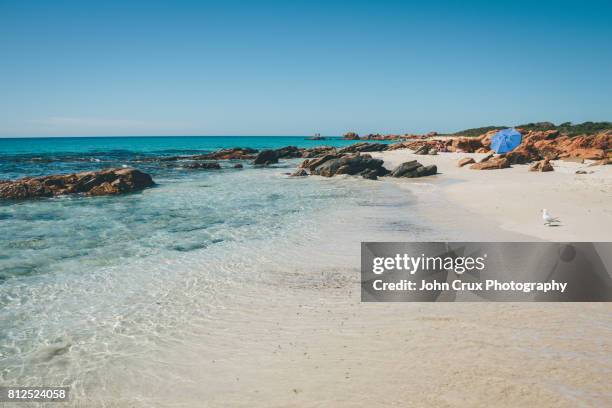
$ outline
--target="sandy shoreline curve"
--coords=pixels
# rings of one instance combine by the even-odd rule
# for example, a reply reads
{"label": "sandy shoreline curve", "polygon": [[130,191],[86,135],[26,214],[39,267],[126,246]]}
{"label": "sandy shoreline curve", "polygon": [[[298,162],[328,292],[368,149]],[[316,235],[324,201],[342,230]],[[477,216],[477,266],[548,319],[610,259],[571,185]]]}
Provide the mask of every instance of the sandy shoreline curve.
{"label": "sandy shoreline curve", "polygon": [[[144,385],[137,381],[129,385],[115,384],[114,396],[136,393],[145,397],[141,401],[115,399],[117,405],[153,406],[318,407],[328,406],[499,407],[534,406],[544,407],[605,406],[612,401],[608,378],[612,363],[612,304],[604,303],[360,303],[358,241],[383,237],[402,240],[402,231],[371,233],[357,229],[354,220],[369,214],[374,217],[390,208],[368,208],[357,214],[345,214],[345,226],[353,225],[352,238],[342,243],[342,262],[316,258],[309,266],[291,270],[292,259],[270,267],[269,274],[275,278],[239,294],[225,293],[229,300],[225,308],[214,311],[205,325],[179,346],[161,350],[155,359],[167,365],[170,378],[191,380],[166,383],[164,376],[153,377],[156,388],[137,388]],[[441,175],[425,179],[374,181],[347,178],[346,182],[373,183],[396,183],[417,206],[398,209],[440,228],[440,236],[455,240],[458,234],[466,240],[530,241],[539,239],[570,240],[579,238],[595,240],[605,237],[606,229],[597,230],[610,219],[598,222],[581,215],[580,208],[570,211],[583,198],[577,192],[584,192],[594,214],[609,217],[604,205],[607,187],[598,190],[571,173],[529,174],[525,165],[506,170],[487,172],[455,168],[456,156],[416,157],[407,151],[375,153],[390,165],[416,158],[425,164],[438,163]],[[566,227],[544,229],[539,220],[538,206],[543,202],[555,204],[551,208],[568,223]],[[333,257],[334,242],[330,247],[319,256]],[[522,198],[503,204],[520,191],[526,191]],[[574,197],[568,204],[560,203],[565,193]],[[597,176],[609,181],[609,172]],[[487,184],[490,179],[498,179],[498,183]],[[334,182],[322,177],[321,182]]]}
{"label": "sandy shoreline curve", "polygon": [[[442,194],[448,202],[449,211],[457,212],[455,206],[459,206],[465,210],[465,216],[476,222],[486,219],[499,228],[532,237],[538,240],[573,242],[582,241],[609,241],[612,228],[612,166],[594,166],[558,160],[552,161],[555,171],[543,173],[528,171],[528,165],[514,165],[510,168],[498,170],[472,170],[467,166],[461,168],[457,166],[458,159],[471,156],[477,161],[487,155],[474,153],[440,153],[434,156],[416,155],[406,149],[373,153],[372,156],[383,159],[388,169],[407,161],[416,160],[425,165],[434,164],[438,166],[439,175],[422,179],[408,179],[398,183],[403,188],[414,190],[416,184],[429,183],[435,190],[436,194]],[[540,212],[542,208],[546,208],[563,222],[557,227],[544,226]],[[437,209],[437,213],[430,213],[432,220],[444,218],[444,210]],[[576,174],[577,169],[593,173]]]}

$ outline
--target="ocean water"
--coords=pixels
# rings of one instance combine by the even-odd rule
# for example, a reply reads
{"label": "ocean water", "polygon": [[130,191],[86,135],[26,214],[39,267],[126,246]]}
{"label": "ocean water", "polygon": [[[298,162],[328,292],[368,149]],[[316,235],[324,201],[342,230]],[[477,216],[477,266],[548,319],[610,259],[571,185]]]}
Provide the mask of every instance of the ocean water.
{"label": "ocean water", "polygon": [[221,170],[186,170],[176,163],[141,161],[145,157],[198,153],[229,147],[277,148],[282,146],[345,145],[351,143],[343,140],[308,141],[303,138],[244,137],[228,138],[172,138],[0,139],[0,179],[131,165],[151,173],[158,186],[138,193],[114,197],[88,197],[70,196],[36,200],[0,202],[0,383],[16,385],[33,384],[71,385],[75,395],[87,395],[97,388],[109,389],[142,378],[143,364],[151,372],[166,370],[165,363],[153,364],[149,357],[172,345],[177,348],[189,334],[211,326],[215,310],[232,308],[237,296],[248,291],[251,297],[261,285],[268,287],[286,274],[309,283],[332,270],[348,270],[357,277],[360,241],[422,237],[433,238],[429,231],[411,218],[409,196],[388,184],[347,177],[327,179],[317,177],[288,178],[300,160],[286,160],[274,166],[256,168],[245,162],[242,170],[226,167]]}
{"label": "ocean water", "polygon": [[[334,137],[321,141],[309,140],[305,137],[280,137],[246,136],[222,137],[211,136],[207,137],[110,137],[0,138],[0,179],[11,179],[26,176],[33,176],[56,173],[97,169],[119,165],[145,158],[206,153],[224,148],[239,147],[248,147],[260,150],[281,148],[285,146],[312,147],[325,145],[339,147],[347,146],[356,142]],[[153,166],[149,170],[154,171],[160,166]]]}

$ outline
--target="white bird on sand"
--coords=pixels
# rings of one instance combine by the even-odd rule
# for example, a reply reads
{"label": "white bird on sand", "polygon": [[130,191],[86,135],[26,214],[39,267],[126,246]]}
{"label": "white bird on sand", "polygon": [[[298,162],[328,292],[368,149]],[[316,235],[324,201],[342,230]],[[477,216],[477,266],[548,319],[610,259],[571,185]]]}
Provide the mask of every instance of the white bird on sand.
{"label": "white bird on sand", "polygon": [[561,221],[557,218],[549,214],[547,209],[542,209],[542,219],[544,220],[544,224],[546,225],[550,225],[552,223],[559,222]]}

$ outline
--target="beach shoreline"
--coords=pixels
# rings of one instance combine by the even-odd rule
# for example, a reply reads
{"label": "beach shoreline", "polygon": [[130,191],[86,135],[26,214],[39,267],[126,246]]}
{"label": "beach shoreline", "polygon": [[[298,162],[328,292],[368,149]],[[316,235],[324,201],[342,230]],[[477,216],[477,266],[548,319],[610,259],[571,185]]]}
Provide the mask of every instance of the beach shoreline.
{"label": "beach shoreline", "polygon": [[[292,271],[276,264],[272,281],[233,298],[228,308],[217,310],[205,330],[195,332],[187,347],[174,348],[160,358],[173,366],[173,376],[194,380],[163,392],[140,389],[138,394],[151,396],[144,402],[153,405],[201,403],[210,406],[288,406],[311,407],[323,405],[449,407],[465,404],[476,407],[501,406],[572,407],[579,403],[589,406],[605,405],[612,399],[605,378],[609,369],[611,305],[607,303],[387,303],[361,303],[359,287],[358,246],[360,240],[403,239],[401,227],[379,232],[377,227],[407,218],[422,222],[409,226],[415,229],[428,225],[437,231],[435,235],[449,239],[527,241],[547,238],[504,229],[494,217],[486,216],[453,198],[453,187],[468,184],[447,167],[455,163],[455,157],[440,155],[419,160],[440,164],[442,174],[433,178],[377,181],[360,180],[350,176],[339,176],[333,179],[314,176],[323,187],[339,183],[363,183],[381,194],[378,201],[388,214],[382,217],[373,206],[351,214],[341,211],[334,215],[335,223],[320,226],[319,235],[333,238],[333,231],[346,228],[345,237],[353,236],[340,245],[330,241],[328,250],[337,249],[344,261],[326,251],[329,258]],[[384,158],[388,165],[414,158],[408,150],[373,154]],[[415,205],[397,206],[403,197]],[[485,172],[457,169],[470,173],[486,176]],[[353,220],[362,219],[363,230]],[[118,400],[126,391],[116,390]],[[295,258],[312,256],[305,252]],[[516,168],[526,172],[526,165]]]}
{"label": "beach shoreline", "polygon": [[[478,161],[487,155],[476,153],[439,153],[435,156],[417,155],[408,149],[371,153],[375,157],[383,159],[387,168],[392,168],[406,161],[417,160],[425,165],[435,164],[440,174],[426,179],[409,179],[398,182],[403,188],[415,190],[415,184],[428,183],[448,201],[447,210],[458,215],[457,207],[463,209],[464,215],[474,222],[487,221],[503,230],[531,237],[535,240],[568,242],[589,241],[609,241],[612,228],[612,210],[609,205],[612,200],[612,169],[608,166],[588,166],[588,162],[584,164],[559,160],[552,161],[555,170],[551,172],[528,172],[528,165],[514,165],[510,168],[495,170],[474,170],[456,165],[461,158],[471,157]],[[551,227],[544,225],[540,213],[544,207],[562,220],[559,226]],[[433,223],[442,216],[446,220],[452,222],[445,214],[445,209],[438,209],[437,213],[428,213]],[[579,170],[593,172],[586,174],[575,174]]]}
{"label": "beach shoreline", "polygon": [[[33,278],[27,289],[40,294],[55,286],[62,288],[49,304],[39,304],[36,296],[23,296],[31,302],[12,307],[26,329],[35,331],[40,321],[30,319],[53,306],[58,320],[45,331],[57,334],[25,347],[11,362],[10,381],[64,381],[73,386],[73,405],[136,406],[363,406],[456,406],[466,402],[471,406],[602,406],[612,400],[606,381],[610,366],[612,311],[610,303],[362,303],[360,295],[360,243],[364,241],[538,241],[605,240],[610,216],[604,207],[609,194],[610,166],[585,167],[592,174],[576,175],[577,163],[553,162],[556,172],[532,173],[523,164],[507,169],[480,171],[457,167],[458,159],[468,156],[480,159],[484,154],[442,153],[421,156],[405,149],[366,153],[383,160],[387,170],[412,159],[438,168],[438,175],[415,178],[380,177],[377,181],[348,175],[293,177],[288,175],[302,162],[296,156],[268,166],[247,166],[239,170],[224,165],[222,170],[187,170],[180,159],[158,177],[159,186],[135,195],[100,198],[88,197],[47,199],[20,206],[21,211],[72,204],[75,210],[55,221],[62,223],[88,216],[88,205],[98,214],[137,204],[136,213],[146,215],[153,203],[157,209],[148,215],[153,221],[172,209],[167,226],[179,234],[161,237],[182,252],[167,252],[122,265],[94,268],[85,277],[73,270],[66,282]],[[200,239],[175,241],[210,225],[224,226],[227,220],[234,222],[229,230],[255,237],[247,242],[230,237],[200,249]],[[239,201],[252,206],[260,227],[248,219],[242,226],[234,221],[244,215],[241,208],[228,208],[231,215],[205,222],[203,215],[211,213],[212,206],[182,213],[195,204],[233,205]],[[564,222],[561,227],[544,227],[537,207],[545,205]],[[22,377],[16,369],[21,364],[31,370]],[[160,172],[156,163],[146,163],[153,172]],[[160,241],[143,242],[157,249]],[[132,225],[149,225],[137,219]],[[92,300],[89,293],[102,294]]]}

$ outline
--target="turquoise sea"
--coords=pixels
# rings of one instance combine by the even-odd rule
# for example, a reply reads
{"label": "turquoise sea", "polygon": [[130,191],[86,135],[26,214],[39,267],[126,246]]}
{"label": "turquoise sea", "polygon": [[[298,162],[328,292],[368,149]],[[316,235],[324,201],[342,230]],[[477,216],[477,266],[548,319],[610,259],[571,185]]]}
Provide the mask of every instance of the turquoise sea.
{"label": "turquoise sea", "polygon": [[151,174],[158,185],[142,192],[114,197],[89,197],[71,196],[34,200],[0,202],[0,385],[47,384],[71,386],[75,395],[90,395],[93,389],[121,388],[142,379],[142,370],[152,373],[169,369],[163,362],[150,360],[151,352],[160,357],[171,343],[181,350],[189,333],[200,333],[212,325],[216,310],[231,310],[240,296],[256,296],[260,287],[273,288],[280,275],[312,282],[330,271],[357,270],[360,240],[390,239],[390,231],[414,235],[418,230],[411,223],[408,197],[389,184],[353,178],[288,178],[300,160],[282,160],[279,164],[257,169],[244,161],[244,169],[234,169],[229,162],[220,170],[188,170],[178,162],[167,163],[148,160],[159,156],[196,154],[229,147],[274,148],[290,145],[309,147],[321,145],[343,146],[354,143],[337,138],[314,142],[301,137],[128,137],[124,138],[78,138],[0,139],[0,180],[131,165]]}
{"label": "turquoise sea", "polygon": [[243,162],[245,169],[238,171],[229,167],[220,171],[187,170],[178,162],[150,161],[163,156],[198,154],[231,147],[249,147],[257,149],[276,148],[291,145],[306,147],[321,145],[345,146],[354,143],[337,138],[314,142],[303,137],[92,137],[77,138],[0,139],[0,179],[14,179],[22,177],[85,171],[112,167],[133,166],[151,174],[157,184],[156,188],[141,193],[118,197],[89,198],[72,196],[20,202],[5,201],[0,203],[0,282],[23,276],[42,275],[85,265],[100,267],[131,259],[148,256],[161,250],[186,252],[240,239],[252,239],[255,232],[276,230],[285,219],[299,218],[302,213],[333,204],[333,200],[346,198],[350,193],[344,189],[320,190],[311,182],[297,183],[283,177],[297,162],[289,160],[268,168],[253,168],[247,160]]}
{"label": "turquoise sea", "polygon": [[341,147],[356,143],[337,137],[331,137],[324,140],[310,140],[306,137],[288,136],[284,137],[252,136],[163,137],[64,137],[42,138],[0,138],[0,179],[7,179],[55,173],[87,170],[109,167],[145,158],[206,153],[224,148],[239,147],[248,147],[260,150],[265,149],[274,149],[286,146],[311,147],[323,145]]}

